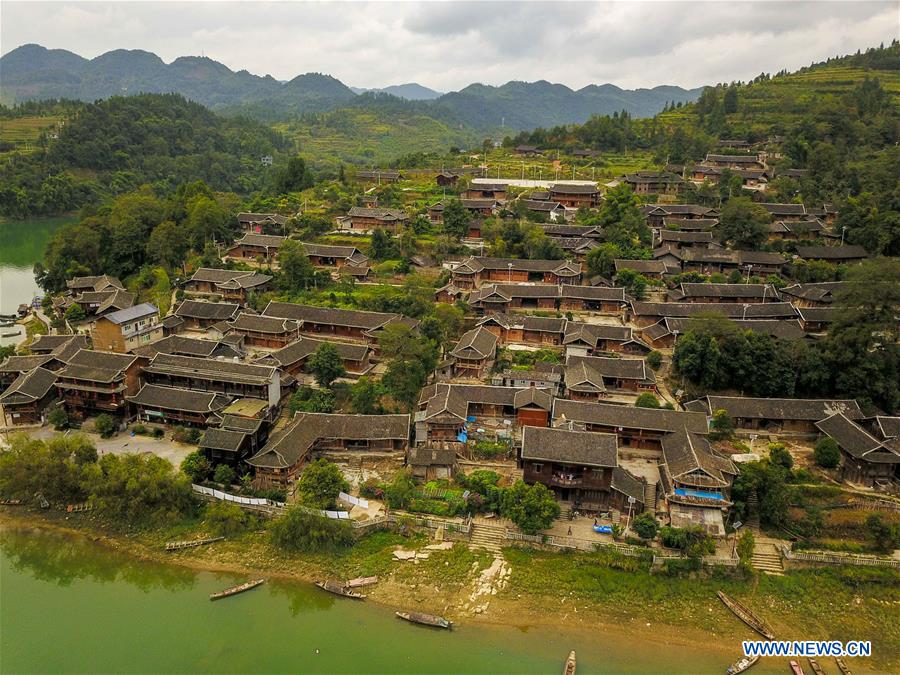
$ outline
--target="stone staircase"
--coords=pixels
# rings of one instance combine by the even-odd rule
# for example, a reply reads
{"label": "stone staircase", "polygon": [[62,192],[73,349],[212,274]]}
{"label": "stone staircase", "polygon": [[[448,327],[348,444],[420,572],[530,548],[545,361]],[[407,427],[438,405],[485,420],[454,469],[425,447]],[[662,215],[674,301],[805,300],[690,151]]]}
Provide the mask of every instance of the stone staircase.
{"label": "stone staircase", "polygon": [[781,555],[775,544],[764,541],[757,541],[754,550],[751,560],[751,566],[758,571],[768,574],[779,576],[783,575],[784,569]]}
{"label": "stone staircase", "polygon": [[655,513],[657,509],[657,495],[656,484],[648,482],[644,486],[644,498],[645,510],[651,513]]}
{"label": "stone staircase", "polygon": [[506,541],[506,528],[501,526],[478,523],[473,523],[469,544],[470,548],[482,549],[499,554]]}

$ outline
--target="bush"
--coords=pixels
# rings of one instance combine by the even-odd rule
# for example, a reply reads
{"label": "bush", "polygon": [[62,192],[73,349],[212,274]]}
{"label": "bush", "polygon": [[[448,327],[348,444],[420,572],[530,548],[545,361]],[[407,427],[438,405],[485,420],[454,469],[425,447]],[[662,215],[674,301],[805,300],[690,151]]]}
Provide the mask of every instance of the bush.
{"label": "bush", "polygon": [[240,534],[257,525],[257,519],[248,512],[242,509],[236,503],[223,501],[216,501],[207,505],[205,511],[205,518],[210,531],[219,536],[234,536]]}
{"label": "bush", "polygon": [[681,550],[691,557],[700,557],[704,555],[712,555],[715,551],[715,542],[699,525],[686,528],[676,528],[665,526],[660,529],[660,538],[664,546]]}
{"label": "bush", "polygon": [[360,495],[367,498],[380,499],[384,493],[383,487],[378,479],[374,477],[370,477],[363,482],[360,486]]}
{"label": "bush", "polygon": [[662,355],[659,351],[653,350],[647,355],[646,360],[647,364],[652,370],[656,371],[661,367],[662,361]]}
{"label": "bush", "polygon": [[103,438],[111,438],[116,432],[117,427],[115,419],[111,416],[105,413],[98,416],[95,421],[95,431]]}
{"label": "bush", "polygon": [[218,464],[213,475],[213,480],[217,483],[223,484],[227,487],[233,484],[236,478],[236,472],[232,467],[226,464]]}
{"label": "bush", "polygon": [[652,540],[657,534],[659,527],[658,523],[652,514],[646,512],[640,514],[634,518],[631,528],[644,540]]}
{"label": "bush", "polygon": [[755,548],[755,537],[751,529],[745,529],[739,539],[736,547],[738,556],[741,563],[746,566],[749,565]]}
{"label": "bush", "polygon": [[772,464],[783,467],[789,471],[793,466],[794,459],[783,443],[771,443],[769,446],[769,459]]}
{"label": "bush", "polygon": [[836,468],[840,462],[840,450],[838,445],[831,437],[824,437],[815,445],[813,456],[817,465],[823,468]]}
{"label": "bush", "polygon": [[488,459],[490,458],[505,457],[510,452],[510,448],[509,444],[484,439],[480,439],[474,443],[474,453],[476,457]]}
{"label": "bush", "polygon": [[159,439],[163,438],[164,434],[164,432],[162,428],[156,427],[152,429],[152,435],[154,439]]}
{"label": "bush", "polygon": [[182,462],[180,468],[183,473],[188,476],[193,483],[201,483],[207,480],[210,476],[212,472],[212,467],[209,461],[203,453],[197,450],[188,454]]}
{"label": "bush", "polygon": [[402,470],[397,473],[389,484],[384,487],[384,496],[387,503],[390,508],[401,509],[405,508],[413,497],[415,492],[415,482],[411,474],[408,470]]}
{"label": "bush", "polygon": [[734,429],[733,423],[726,410],[720,409],[713,412],[710,424],[709,439],[713,441],[723,440],[733,437]]}
{"label": "bush", "polygon": [[200,441],[202,437],[202,432],[198,429],[190,427],[178,427],[173,431],[172,438],[177,443],[192,445],[197,445]]}
{"label": "bush", "polygon": [[148,435],[149,431],[148,427],[140,423],[137,423],[132,425],[130,429],[134,434],[139,435]]}
{"label": "bush", "polygon": [[290,552],[311,552],[336,549],[350,545],[353,539],[352,529],[349,522],[332,519],[312,513],[300,505],[290,506],[284,515],[273,522],[270,529],[272,542],[277,547]]}
{"label": "bush", "polygon": [[649,392],[642,392],[637,398],[635,402],[635,407],[657,409],[660,407],[660,403],[657,397],[653,394]]}
{"label": "bush", "polygon": [[297,495],[300,502],[312,508],[321,509],[333,509],[339,492],[346,490],[349,486],[338,466],[333,462],[320,458],[309,464],[303,471],[297,485]]}
{"label": "bush", "polygon": [[875,513],[868,516],[865,523],[870,536],[872,538],[875,549],[882,552],[888,552],[900,547],[900,525],[885,522],[883,515],[879,513]]}
{"label": "bush", "polygon": [[48,415],[48,421],[56,431],[62,431],[69,427],[69,418],[64,408],[60,407],[55,407]]}

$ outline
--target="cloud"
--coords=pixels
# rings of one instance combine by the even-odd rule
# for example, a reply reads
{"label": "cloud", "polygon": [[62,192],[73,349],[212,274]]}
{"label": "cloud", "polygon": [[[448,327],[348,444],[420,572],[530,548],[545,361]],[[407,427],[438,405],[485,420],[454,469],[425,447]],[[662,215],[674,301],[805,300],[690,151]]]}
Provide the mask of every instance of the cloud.
{"label": "cloud", "polygon": [[498,85],[510,80],[547,80],[575,87],[608,82],[629,88],[673,84],[690,87],[722,81],[747,80],[761,72],[777,72],[890,41],[898,36],[897,2],[413,2],[27,2],[3,0],[0,40],[4,52],[29,42],[67,49],[90,58],[116,48],[141,49],[154,52],[168,62],[180,56],[204,54],[234,69],[288,80],[303,72],[325,72],[351,85],[373,87],[413,81],[448,92],[474,82]]}

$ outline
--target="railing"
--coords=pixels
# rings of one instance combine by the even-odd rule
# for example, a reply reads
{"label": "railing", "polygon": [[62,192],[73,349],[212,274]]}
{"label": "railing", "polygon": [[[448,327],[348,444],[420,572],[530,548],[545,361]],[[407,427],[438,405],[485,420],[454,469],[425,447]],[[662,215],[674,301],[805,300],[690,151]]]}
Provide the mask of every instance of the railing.
{"label": "railing", "polygon": [[900,568],[900,559],[871,555],[867,555],[839,552],[813,551],[794,551],[787,545],[782,545],[782,551],[785,559],[792,561],[819,563],[837,565],[872,566],[895,568]]}
{"label": "railing", "polygon": [[552,535],[530,535],[519,532],[507,530],[506,536],[507,540],[551,546],[559,548],[566,548],[589,551],[594,551],[598,549],[609,549],[624,555],[634,557],[645,557],[651,549],[617,542],[612,542],[588,540],[572,537]]}

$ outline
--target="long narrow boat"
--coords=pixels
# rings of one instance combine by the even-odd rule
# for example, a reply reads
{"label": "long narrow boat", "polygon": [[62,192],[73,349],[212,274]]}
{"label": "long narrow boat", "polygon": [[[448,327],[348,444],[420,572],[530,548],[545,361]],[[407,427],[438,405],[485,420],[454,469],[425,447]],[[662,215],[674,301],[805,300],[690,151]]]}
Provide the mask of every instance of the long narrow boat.
{"label": "long narrow boat", "polygon": [[564,666],[563,675],[575,675],[577,662],[576,661],[576,653],[573,649],[569,654]]}
{"label": "long narrow boat", "polygon": [[815,675],[825,675],[824,669],[820,666],[816,660],[812,658],[808,658],[809,663],[810,667]]}
{"label": "long narrow boat", "polygon": [[770,640],[774,640],[774,634],[768,624],[753,613],[749,608],[727,596],[721,591],[717,591],[718,597],[736,616],[753,629],[765,637]]}
{"label": "long narrow boat", "polygon": [[726,675],[734,675],[745,672],[759,661],[760,657],[756,654],[751,656],[745,656],[726,669]]}
{"label": "long narrow boat", "polygon": [[838,667],[842,675],[852,675],[851,671],[845,662],[840,658],[836,656],[835,660]]}
{"label": "long narrow boat", "polygon": [[217,600],[244,592],[252,589],[264,583],[266,579],[256,579],[244,583],[224,590],[216,593],[210,594],[210,600]]}
{"label": "long narrow boat", "polygon": [[453,622],[442,617],[429,614],[414,612],[402,612],[398,611],[394,613],[400,618],[410,622],[439,628],[448,629],[452,628]]}
{"label": "long narrow boat", "polygon": [[791,660],[789,663],[789,667],[793,675],[805,675],[804,671],[800,665],[797,661]]}
{"label": "long narrow boat", "polygon": [[366,595],[350,590],[337,582],[331,581],[318,581],[314,584],[324,590],[337,595],[357,599],[365,599]]}

